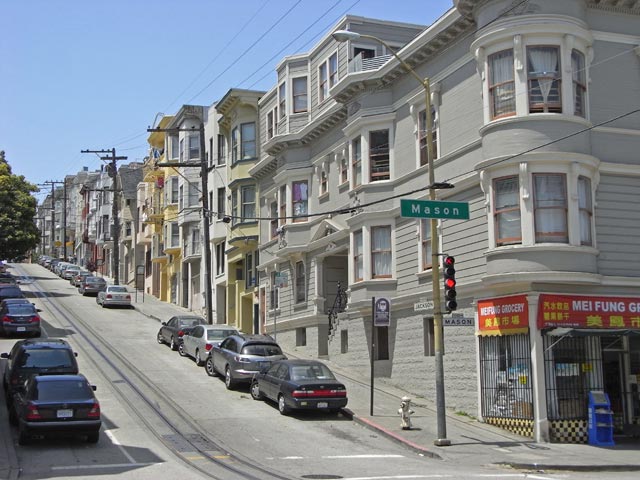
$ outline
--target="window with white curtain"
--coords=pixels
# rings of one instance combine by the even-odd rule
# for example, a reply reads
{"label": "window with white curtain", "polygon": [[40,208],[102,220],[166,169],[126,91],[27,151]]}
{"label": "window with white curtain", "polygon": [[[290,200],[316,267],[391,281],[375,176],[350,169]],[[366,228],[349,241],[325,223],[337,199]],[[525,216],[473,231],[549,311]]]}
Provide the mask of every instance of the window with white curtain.
{"label": "window with white curtain", "polygon": [[522,239],[519,185],[518,176],[512,176],[494,179],[494,221],[496,244],[497,246],[522,243]]}
{"label": "window with white curtain", "polygon": [[391,235],[391,226],[377,226],[371,228],[371,258],[372,278],[390,278],[392,274],[392,258]]}
{"label": "window with white curtain", "polygon": [[241,124],[241,131],[240,135],[241,139],[241,159],[251,159],[256,157],[256,127],[254,122],[250,122]]}
{"label": "window with white curtain", "polygon": [[528,83],[529,103],[529,113],[535,113],[542,112],[547,113],[551,112],[558,113],[562,113],[561,86],[561,77],[560,52],[558,46],[532,46],[527,48]]}
{"label": "window with white curtain", "polygon": [[489,90],[491,113],[491,118],[494,119],[516,114],[513,50],[512,49],[501,51],[489,56],[488,60],[489,70]]}
{"label": "window with white curtain", "polygon": [[353,260],[354,278],[354,282],[362,281],[364,277],[364,273],[363,252],[363,233],[361,229],[353,233]]}
{"label": "window with white curtain", "polygon": [[568,243],[567,218],[566,176],[563,174],[533,174],[535,239],[537,243],[543,242],[564,243]]}
{"label": "window with white curtain", "polygon": [[243,222],[251,222],[255,221],[255,186],[251,185],[252,186],[246,186],[241,188],[242,204],[242,212],[241,214]]}
{"label": "window with white curtain", "polygon": [[586,81],[585,58],[582,53],[574,49],[571,54],[573,87],[574,111],[574,115],[585,117],[586,115],[585,109],[586,91]]}
{"label": "window with white curtain", "polygon": [[581,245],[593,245],[592,236],[592,217],[593,213],[592,208],[592,201],[591,182],[589,178],[582,176],[578,176],[578,199],[579,207],[580,229],[580,239]]}
{"label": "window with white curtain", "polygon": [[292,213],[294,217],[293,221],[296,222],[307,221],[308,205],[308,182],[306,181],[298,181],[292,182]]}
{"label": "window with white curtain", "polygon": [[432,256],[430,220],[426,219],[420,219],[421,237],[421,244],[422,266],[422,270],[431,269],[432,265]]}

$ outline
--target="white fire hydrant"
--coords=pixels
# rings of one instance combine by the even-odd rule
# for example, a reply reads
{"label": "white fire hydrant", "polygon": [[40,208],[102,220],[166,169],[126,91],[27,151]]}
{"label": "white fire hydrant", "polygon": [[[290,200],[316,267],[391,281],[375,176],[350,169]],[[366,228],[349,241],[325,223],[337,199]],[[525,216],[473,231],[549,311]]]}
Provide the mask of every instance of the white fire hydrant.
{"label": "white fire hydrant", "polygon": [[407,396],[403,396],[401,399],[401,405],[399,409],[398,408],[398,413],[401,417],[401,428],[404,430],[410,430],[412,427],[410,416],[415,412],[410,408],[411,398]]}

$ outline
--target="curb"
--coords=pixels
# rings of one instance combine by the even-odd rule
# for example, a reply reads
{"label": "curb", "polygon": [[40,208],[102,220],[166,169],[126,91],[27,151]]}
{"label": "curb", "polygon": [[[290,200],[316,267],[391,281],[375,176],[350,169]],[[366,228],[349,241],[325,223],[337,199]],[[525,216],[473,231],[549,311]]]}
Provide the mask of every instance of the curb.
{"label": "curb", "polygon": [[598,465],[568,465],[546,464],[534,464],[511,462],[492,463],[496,466],[509,467],[518,470],[525,470],[538,472],[540,473],[552,471],[595,472],[625,472],[640,471],[640,465],[626,464]]}
{"label": "curb", "polygon": [[368,419],[356,415],[349,408],[343,408],[341,412],[344,416],[361,425],[371,430],[375,431],[392,440],[408,448],[421,455],[442,461],[444,459],[438,454],[404,438],[396,433],[385,428]]}

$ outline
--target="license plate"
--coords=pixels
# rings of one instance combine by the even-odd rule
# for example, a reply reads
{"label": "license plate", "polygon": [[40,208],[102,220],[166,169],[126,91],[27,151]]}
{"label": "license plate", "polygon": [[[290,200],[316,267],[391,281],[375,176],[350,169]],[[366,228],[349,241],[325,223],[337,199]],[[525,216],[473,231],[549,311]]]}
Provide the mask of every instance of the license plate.
{"label": "license plate", "polygon": [[62,409],[57,411],[57,418],[72,418],[73,416],[73,410],[71,409]]}
{"label": "license plate", "polygon": [[17,331],[19,332],[23,332],[25,331],[25,327],[17,327]]}
{"label": "license plate", "polygon": [[318,402],[317,404],[317,408],[328,408],[328,403],[326,402]]}

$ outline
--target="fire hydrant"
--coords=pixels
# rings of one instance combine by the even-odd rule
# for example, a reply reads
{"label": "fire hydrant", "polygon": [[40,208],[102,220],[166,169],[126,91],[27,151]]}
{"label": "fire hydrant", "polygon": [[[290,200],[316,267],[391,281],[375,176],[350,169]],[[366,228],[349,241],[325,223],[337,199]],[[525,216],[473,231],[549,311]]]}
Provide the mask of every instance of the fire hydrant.
{"label": "fire hydrant", "polygon": [[412,427],[410,416],[415,412],[410,408],[411,399],[407,396],[403,396],[401,399],[401,405],[399,409],[398,408],[398,413],[401,417],[401,428],[404,430],[410,430]]}

